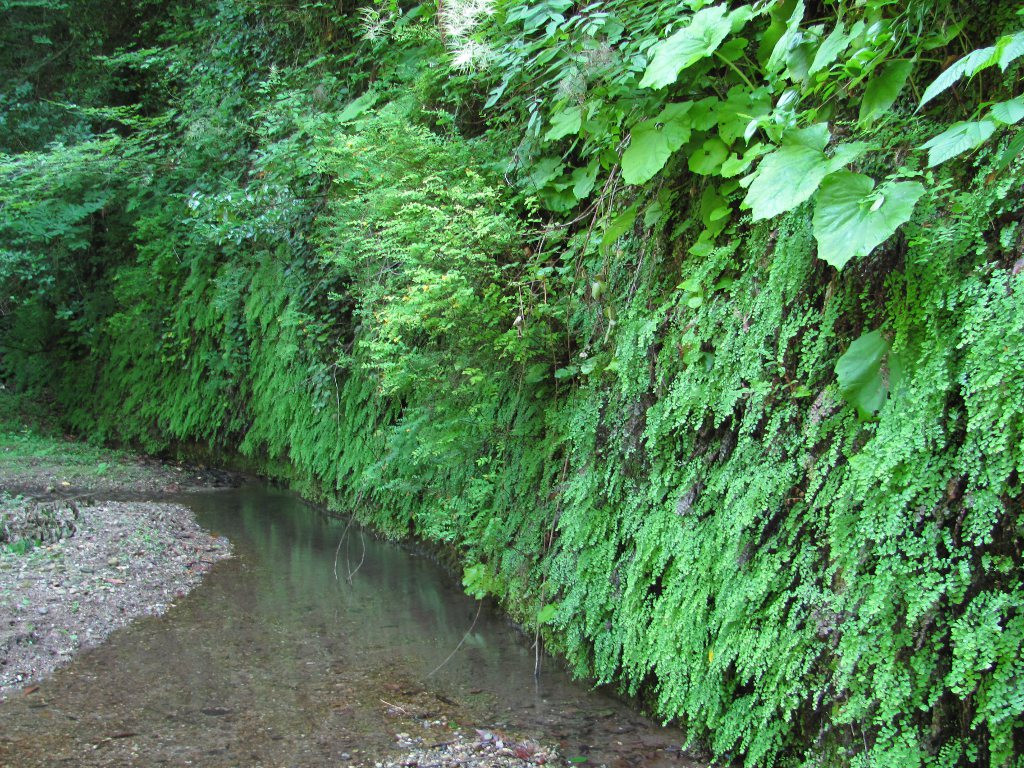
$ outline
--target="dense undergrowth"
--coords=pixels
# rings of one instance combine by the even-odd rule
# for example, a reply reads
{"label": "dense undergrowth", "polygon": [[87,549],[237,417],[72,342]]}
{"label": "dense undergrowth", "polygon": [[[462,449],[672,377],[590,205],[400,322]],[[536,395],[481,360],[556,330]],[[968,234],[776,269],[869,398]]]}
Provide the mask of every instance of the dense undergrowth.
{"label": "dense undergrowth", "polygon": [[80,435],[158,452],[186,443],[241,454],[387,532],[444,541],[463,555],[469,591],[496,596],[515,616],[534,624],[579,672],[642,695],[660,717],[677,720],[721,759],[753,765],[954,766],[1024,765],[1023,583],[1024,284],[1021,218],[1022,18],[1014,2],[609,2],[448,0],[445,4],[192,3],[5,1],[0,150],[0,376],[8,387],[50,400]]}

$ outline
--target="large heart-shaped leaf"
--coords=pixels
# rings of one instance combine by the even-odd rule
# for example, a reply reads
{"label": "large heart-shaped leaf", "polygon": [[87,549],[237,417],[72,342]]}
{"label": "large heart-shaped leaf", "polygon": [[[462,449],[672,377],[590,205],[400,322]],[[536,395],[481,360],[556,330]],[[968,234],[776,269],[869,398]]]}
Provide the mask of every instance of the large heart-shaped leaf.
{"label": "large heart-shaped leaf", "polygon": [[688,158],[688,168],[694,173],[702,175],[715,175],[719,173],[722,165],[729,155],[728,147],[718,137],[713,137],[704,141]]}
{"label": "large heart-shaped leaf", "polygon": [[653,121],[646,121],[635,126],[631,131],[630,143],[622,157],[622,177],[625,183],[633,185],[645,183],[663,168],[671,154],[667,139],[660,127]]}
{"label": "large heart-shaped leaf", "polygon": [[726,6],[716,5],[701,10],[694,15],[689,25],[681,29],[654,47],[654,54],[639,85],[643,88],[661,88],[674,83],[681,71],[713,53],[719,47],[731,30],[732,25],[730,19],[726,17]]}
{"label": "large heart-shaped leaf", "polygon": [[668,105],[656,119],[641,122],[632,128],[630,134],[630,144],[623,154],[621,163],[623,179],[627,184],[635,185],[645,183],[664,167],[672,153],[679,149],[690,137],[690,129],[686,114],[689,104]]}
{"label": "large heart-shaped leaf", "polygon": [[808,199],[817,190],[827,171],[827,157],[819,150],[800,145],[792,145],[781,147],[763,159],[748,190],[743,204],[751,208],[754,220],[770,218],[792,209]]}
{"label": "large heart-shaped leaf", "polygon": [[822,152],[830,137],[827,123],[820,123],[804,129],[790,132],[783,138],[782,146],[764,158],[750,182],[744,206],[751,208],[754,220],[770,218],[793,209],[811,197],[827,174],[840,169],[859,157],[867,146],[857,142],[838,146],[831,159]]}
{"label": "large heart-shaped leaf", "polygon": [[824,179],[817,194],[813,219],[813,232],[818,244],[818,256],[840,270],[853,257],[865,256],[894,233],[896,229],[908,220],[918,199],[924,194],[924,188],[919,182],[892,182],[876,190],[874,180],[867,176],[847,171],[837,171]]}
{"label": "large heart-shaped leaf", "polygon": [[855,340],[837,362],[835,369],[838,378],[840,393],[844,400],[856,407],[859,417],[863,420],[871,419],[883,406],[890,391],[896,387],[903,374],[903,366],[898,356],[891,353],[890,346],[878,329],[861,336]]}

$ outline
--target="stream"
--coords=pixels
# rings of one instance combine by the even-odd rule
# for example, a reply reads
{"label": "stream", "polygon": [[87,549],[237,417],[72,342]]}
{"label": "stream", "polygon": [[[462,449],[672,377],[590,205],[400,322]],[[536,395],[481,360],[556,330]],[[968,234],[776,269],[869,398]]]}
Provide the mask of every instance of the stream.
{"label": "stream", "polygon": [[103,645],[82,653],[42,684],[37,695],[14,697],[0,705],[0,740],[17,746],[14,754],[0,752],[0,765],[338,766],[369,765],[397,754],[396,740],[444,738],[453,725],[481,729],[483,739],[506,730],[558,746],[562,756],[576,766],[696,766],[680,749],[682,734],[645,719],[615,699],[570,678],[553,658],[543,658],[541,678],[535,680],[532,644],[503,617],[464,594],[456,580],[426,556],[352,527],[338,548],[348,521],[329,518],[290,492],[254,485],[236,489],[193,493],[176,499],[194,508],[201,525],[232,540],[236,557],[217,564],[199,587],[162,616],[142,619],[114,633]]}

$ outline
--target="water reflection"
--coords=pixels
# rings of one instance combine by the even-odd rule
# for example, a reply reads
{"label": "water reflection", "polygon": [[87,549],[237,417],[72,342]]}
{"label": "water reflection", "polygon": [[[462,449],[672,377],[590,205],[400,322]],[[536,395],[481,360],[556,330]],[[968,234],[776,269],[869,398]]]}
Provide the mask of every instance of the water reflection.
{"label": "water reflection", "polygon": [[410,726],[400,718],[416,707],[416,716],[425,722],[435,715],[486,728],[507,727],[545,741],[560,741],[564,754],[588,756],[590,765],[690,765],[678,754],[679,734],[656,727],[614,701],[573,682],[550,661],[539,682],[533,678],[533,654],[527,641],[503,620],[476,605],[434,562],[348,526],[345,520],[328,519],[289,493],[261,487],[195,494],[185,499],[206,527],[231,538],[237,558],[216,565],[202,586],[162,617],[136,622],[59,672],[32,697],[16,697],[0,706],[0,765],[304,765],[365,764],[394,745],[394,730]]}

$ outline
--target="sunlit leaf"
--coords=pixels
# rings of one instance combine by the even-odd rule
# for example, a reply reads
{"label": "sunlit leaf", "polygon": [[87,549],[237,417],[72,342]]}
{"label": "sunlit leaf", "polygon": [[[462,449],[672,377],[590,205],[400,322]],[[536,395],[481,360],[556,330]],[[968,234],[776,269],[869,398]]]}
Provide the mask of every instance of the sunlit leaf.
{"label": "sunlit leaf", "polygon": [[756,159],[764,154],[768,151],[769,147],[761,143],[757,143],[750,147],[741,155],[735,153],[731,154],[723,163],[721,170],[721,175],[725,178],[731,178],[745,172],[752,164]]}
{"label": "sunlit leaf", "polygon": [[822,151],[799,145],[791,145],[781,147],[763,159],[744,199],[744,205],[752,209],[753,220],[771,218],[796,207],[812,196],[827,173],[827,159]]}
{"label": "sunlit leaf", "polygon": [[782,69],[792,46],[796,43],[800,32],[800,23],[803,19],[805,11],[804,0],[798,0],[789,18],[785,31],[776,43],[770,56],[764,67],[766,73],[773,74]]}
{"label": "sunlit leaf", "polygon": [[577,106],[560,110],[554,116],[551,121],[551,127],[544,137],[546,141],[551,141],[559,139],[569,135],[578,133],[582,123],[582,109]]}
{"label": "sunlit leaf", "polygon": [[986,119],[979,121],[961,122],[955,123],[944,132],[934,137],[919,148],[929,150],[928,167],[933,167],[949,159],[979,146],[995,132],[997,126],[994,121]]}
{"label": "sunlit leaf", "polygon": [[688,25],[654,47],[652,59],[638,85],[642,88],[661,88],[674,83],[681,71],[713,53],[719,47],[731,30],[731,22],[726,16],[726,6],[716,5],[701,10],[695,14]]}
{"label": "sunlit leaf", "polygon": [[691,103],[668,104],[655,119],[644,121],[634,126],[630,133],[630,144],[623,154],[622,161],[623,180],[628,184],[641,184],[647,181],[663,168],[671,154],[678,149],[690,138],[690,123],[687,116]]}
{"label": "sunlit leaf", "polygon": [[690,139],[692,123],[689,113],[693,105],[692,102],[668,103],[655,119],[655,123],[661,124],[669,149],[674,152]]}
{"label": "sunlit leaf", "polygon": [[998,103],[993,105],[989,115],[997,121],[1006,125],[1011,125],[1015,124],[1024,118],[1024,97],[1020,97],[1007,101]]}
{"label": "sunlit leaf", "polygon": [[1009,65],[1018,58],[1024,55],[1024,30],[1017,33],[1000,38],[995,47],[996,51],[996,55],[1000,69],[1005,72]]}
{"label": "sunlit leaf", "polygon": [[654,121],[646,121],[635,126],[631,131],[630,143],[622,157],[622,177],[625,183],[633,185],[645,183],[663,168],[672,153],[665,134]]}
{"label": "sunlit leaf", "polygon": [[754,220],[770,218],[793,209],[811,197],[829,171],[828,160],[823,151],[829,139],[830,134],[826,123],[820,123],[803,129],[789,132],[778,149],[764,158],[758,168],[749,186],[744,205],[751,208]]}
{"label": "sunlit leaf", "polygon": [[[924,187],[919,182],[893,182],[875,191],[875,182],[870,177],[848,171],[838,171],[824,178],[816,197],[813,221],[813,232],[818,244],[818,256],[840,270],[851,258],[867,255],[909,219],[918,200],[924,193]],[[880,197],[883,201],[881,205],[876,205]]]}
{"label": "sunlit leaf", "polygon": [[955,62],[942,73],[926,88],[919,105],[919,109],[927,103],[956,83],[963,75],[972,75],[990,63],[995,53],[994,46],[973,51]]}
{"label": "sunlit leaf", "polygon": [[711,175],[717,173],[728,156],[728,148],[719,138],[709,138],[688,158],[688,167],[692,172],[702,175]]}

